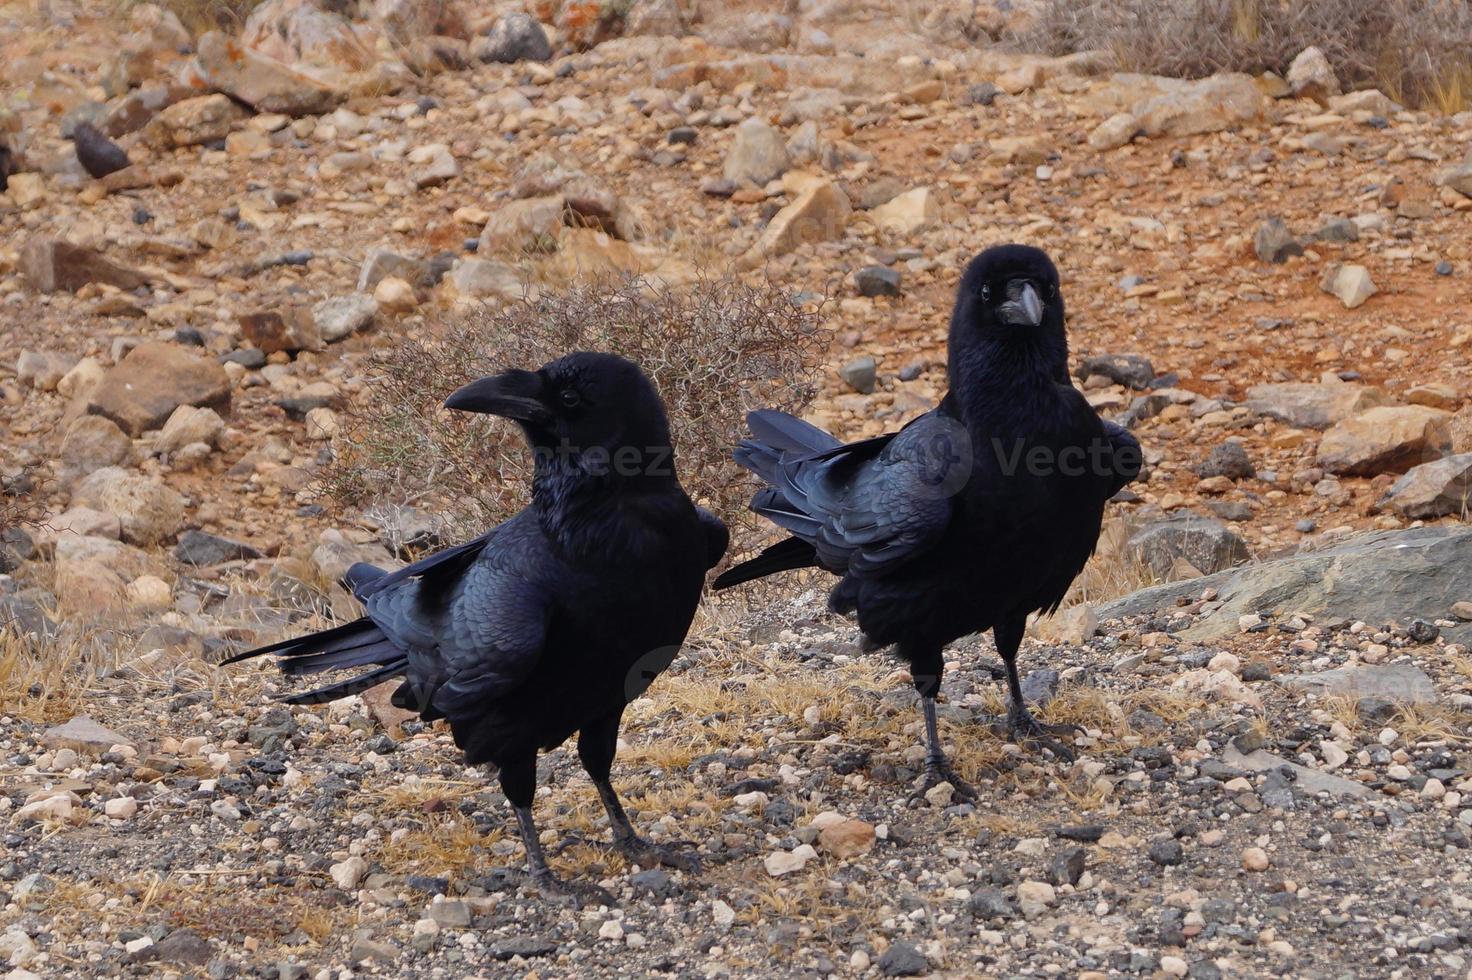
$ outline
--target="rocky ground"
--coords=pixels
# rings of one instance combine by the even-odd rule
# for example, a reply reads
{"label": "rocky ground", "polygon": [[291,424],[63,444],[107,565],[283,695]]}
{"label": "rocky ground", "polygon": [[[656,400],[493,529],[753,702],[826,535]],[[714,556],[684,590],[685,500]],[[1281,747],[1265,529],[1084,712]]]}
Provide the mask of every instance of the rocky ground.
{"label": "rocky ground", "polygon": [[[1468,977],[1472,937],[1472,534],[1465,522],[1472,458],[1468,115],[1406,110],[1376,91],[1341,92],[1331,68],[1307,52],[1283,78],[1222,75],[1191,83],[1118,72],[1105,55],[1018,56],[991,42],[1029,12],[976,5],[817,5],[547,4],[524,16],[505,4],[377,4],[352,21],[302,0],[272,0],[242,26],[212,34],[149,5],[0,5],[0,176],[0,478],[45,520],[4,534],[0,557],[0,694],[0,953],[15,980],[36,976],[1066,975]],[[988,725],[1000,702],[987,639],[957,643],[943,694],[942,733],[981,799],[910,798],[921,726],[908,679],[885,657],[859,655],[853,626],[824,614],[821,578],[707,604],[677,665],[631,708],[614,781],[652,837],[691,842],[701,874],[632,868],[602,848],[574,842],[553,863],[612,891],[617,908],[549,907],[525,886],[514,828],[493,780],[460,764],[446,732],[397,716],[377,697],[288,712],[270,670],[214,668],[224,653],[353,612],[334,579],[353,560],[393,561],[401,529],[321,499],[315,484],[386,351],[474,311],[601,272],[636,272],[671,287],[727,271],[817,299],[836,335],[810,417],[850,439],[896,427],[941,396],[949,295],[968,256],[1003,239],[1044,246],[1061,266],[1078,383],[1101,412],[1129,423],[1146,448],[1149,476],[1122,496],[1078,596],[1024,647],[1029,689],[1047,719],[1083,725],[1075,762],[1006,744]],[[538,813],[548,842],[608,833],[596,797],[567,748],[545,756]]]}

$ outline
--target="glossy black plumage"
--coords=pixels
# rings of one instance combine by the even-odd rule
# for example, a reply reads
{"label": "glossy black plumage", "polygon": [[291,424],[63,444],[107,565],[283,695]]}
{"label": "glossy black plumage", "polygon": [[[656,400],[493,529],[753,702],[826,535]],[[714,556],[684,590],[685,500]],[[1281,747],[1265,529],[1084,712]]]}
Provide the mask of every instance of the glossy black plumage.
{"label": "glossy black plumage", "polygon": [[[749,418],[753,437],[738,448],[735,459],[766,482],[751,507],[793,535],[717,578],[718,589],[783,569],[818,566],[842,576],[829,600],[836,612],[854,612],[870,645],[894,645],[910,665],[933,732],[933,698],[943,672],[942,647],[961,636],[992,628],[1008,672],[1013,730],[1025,736],[1045,734],[1020,701],[1014,660],[1029,613],[1055,609],[1096,546],[1105,502],[1140,471],[1139,444],[1126,430],[1102,420],[1068,381],[1064,311],[1056,270],[1043,252],[1018,245],[988,249],[969,264],[959,288],[949,336],[949,391],[938,407],[893,434],[846,445],[805,422],[777,412],[756,412]],[[952,778],[932,734],[930,776]]]}
{"label": "glossy black plumage", "polygon": [[392,699],[429,719],[446,719],[468,762],[495,764],[521,826],[533,871],[550,892],[569,891],[547,871],[531,820],[536,753],[579,733],[579,753],[608,809],[617,844],[641,862],[691,866],[692,861],[636,838],[608,781],[621,712],[671,661],[689,629],[706,573],[725,553],[725,525],[689,500],[676,478],[667,423],[656,392],[636,366],[612,355],[579,353],[549,364],[537,372],[515,371],[466,385],[447,400],[446,406],[501,415],[519,421],[536,455],[532,501],[527,509],[480,537],[391,573],[365,565],[353,566],[345,580],[365,606],[365,617],[331,630],[252,651],[234,659],[274,652],[288,675],[369,666],[368,674],[290,697],[299,704],[333,699],[401,674],[405,678]]}
{"label": "glossy black plumage", "polygon": [[99,179],[129,166],[131,161],[123,149],[90,123],[80,122],[74,128],[72,137],[76,156],[83,168],[93,179]]}

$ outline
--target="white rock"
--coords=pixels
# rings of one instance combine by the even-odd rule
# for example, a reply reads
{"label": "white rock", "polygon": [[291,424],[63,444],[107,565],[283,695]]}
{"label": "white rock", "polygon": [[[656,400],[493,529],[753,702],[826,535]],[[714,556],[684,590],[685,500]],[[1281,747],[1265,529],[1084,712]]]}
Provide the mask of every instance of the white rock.
{"label": "white rock", "polygon": [[603,922],[600,926],[598,932],[599,939],[611,940],[615,941],[624,939],[625,932],[621,922],[615,919],[610,919]]}
{"label": "white rock", "polygon": [[352,890],[356,888],[368,871],[368,864],[361,856],[353,855],[345,860],[330,867],[329,873],[337,887],[345,891]]}
{"label": "white rock", "polygon": [[409,313],[418,307],[418,300],[412,285],[401,278],[390,276],[380,280],[374,290],[373,297],[380,309],[390,313]]}
{"label": "white rock", "polygon": [[1207,666],[1209,670],[1214,671],[1224,670],[1234,675],[1241,675],[1241,662],[1237,656],[1227,651],[1222,651],[1212,657]]}
{"label": "white rock", "polygon": [[1050,884],[1039,881],[1024,881],[1018,885],[1017,896],[1019,906],[1025,918],[1032,919],[1044,913],[1056,900],[1055,888]]}
{"label": "white rock", "polygon": [[109,819],[125,820],[134,816],[137,811],[137,801],[132,797],[119,797],[105,801],[104,812]]}
{"label": "white rock", "polygon": [[1325,272],[1320,284],[1321,290],[1337,297],[1347,309],[1354,309],[1366,302],[1377,290],[1365,266],[1355,264],[1331,265]]}
{"label": "white rock", "polygon": [[764,860],[764,864],[767,871],[772,877],[779,877],[803,869],[809,861],[817,856],[814,848],[807,844],[803,844],[791,851],[776,851],[768,855]]}

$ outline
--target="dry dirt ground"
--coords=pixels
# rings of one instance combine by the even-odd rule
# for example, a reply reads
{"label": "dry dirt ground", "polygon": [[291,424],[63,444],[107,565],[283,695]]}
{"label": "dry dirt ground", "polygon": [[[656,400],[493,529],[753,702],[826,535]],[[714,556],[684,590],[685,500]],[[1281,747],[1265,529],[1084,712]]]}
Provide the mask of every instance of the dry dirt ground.
{"label": "dry dirt ground", "polygon": [[[943,690],[942,736],[980,800],[908,799],[919,761],[921,722],[907,677],[884,655],[860,655],[853,626],[824,612],[825,580],[792,577],[767,590],[707,603],[676,666],[629,710],[614,779],[638,825],[658,840],[688,841],[705,866],[699,874],[630,868],[616,853],[574,842],[553,866],[611,890],[618,907],[572,909],[544,903],[526,884],[513,822],[492,778],[462,765],[447,733],[358,700],[291,712],[270,703],[282,682],[268,669],[217,670],[221,654],[352,613],[342,590],[303,572],[325,531],[376,541],[360,514],[322,506],[307,484],[325,445],[277,404],[281,396],[326,381],[344,406],[363,396],[375,352],[436,331],[454,305],[441,289],[357,336],[237,379],[227,435],[197,469],[169,469],[139,446],[140,469],[184,494],[188,525],[249,543],[266,557],[195,570],[151,550],[171,594],[164,608],[72,617],[41,651],[14,635],[0,642],[0,959],[25,976],[1131,976],[1472,977],[1472,657],[1444,636],[1370,623],[1284,619],[1210,644],[1185,640],[1169,617],[1107,621],[1088,638],[1044,629],[1022,651],[1046,719],[1083,725],[1075,762],[1005,743],[988,724],[1001,704],[989,638],[957,643]],[[999,71],[896,21],[837,36],[893,62],[920,56],[941,89],[923,102],[885,90],[857,96],[819,122],[824,138],[854,150],[832,174],[855,198],[885,178],[938,191],[942,219],[909,236],[863,224],[747,270],[790,291],[826,294],[835,340],[810,417],[850,439],[896,427],[942,395],[948,303],[964,260],[988,244],[1017,239],[1048,249],[1062,271],[1074,357],[1138,352],[1202,405],[1171,404],[1134,426],[1151,462],[1149,477],[1111,516],[1141,522],[1175,511],[1222,515],[1259,558],[1347,529],[1404,529],[1411,520],[1372,510],[1392,476],[1323,478],[1314,461],[1318,435],[1239,407],[1256,383],[1356,377],[1401,400],[1427,385],[1450,411],[1472,393],[1469,200],[1435,182],[1472,139],[1472,117],[1408,112],[1369,121],[1290,98],[1224,133],[1146,139],[1102,153],[1086,142],[1108,103],[1106,80],[1069,74],[975,105],[968,93]],[[91,198],[75,169],[53,168],[39,202],[0,205],[0,467],[37,473],[40,506],[57,515],[69,501],[52,468],[70,417],[64,396],[25,385],[11,371],[23,349],[114,363],[116,344],[198,330],[212,355],[239,348],[239,313],[352,293],[363,258],[376,245],[414,256],[463,251],[534,151],[570,158],[643,216],[647,264],[724,270],[751,246],[785,194],[708,195],[734,138],[732,128],[704,121],[694,143],[670,157],[666,134],[699,111],[768,118],[792,134],[798,84],[654,86],[657,69],[638,50],[601,46],[550,66],[480,65],[348,104],[370,126],[358,138],[323,120],[268,145],[130,152],[181,182]],[[94,91],[112,20],[0,6],[0,90],[39,157],[63,153],[58,120]],[[39,294],[17,272],[21,248],[40,235],[63,235],[168,275],[132,308],[105,290]],[[567,747],[543,756],[537,812],[547,842],[608,833],[595,793]],[[1435,692],[1414,707],[1319,695],[1276,681],[1287,675],[1368,664],[1419,670]],[[332,178],[318,172],[328,155],[392,142],[449,147],[461,172],[444,185],[415,189],[398,157]],[[1274,214],[1304,237],[1335,218],[1365,217],[1357,241],[1320,243],[1276,266],[1253,256],[1253,233]],[[1363,264],[1379,292],[1354,310],[1318,288],[1328,262]],[[1148,580],[1109,548],[1079,599],[1106,600]],[[1241,441],[1257,475],[1213,484],[1194,467],[1229,435]],[[118,746],[46,741],[46,731],[81,714],[112,730]],[[902,272],[902,296],[859,297],[849,276],[878,261]],[[837,369],[862,354],[877,360],[877,391],[854,392]],[[1126,410],[1138,393],[1096,377],[1089,392],[1108,413]],[[8,587],[51,588],[54,571],[43,550]],[[191,240],[205,218],[227,227],[208,250]],[[555,287],[555,259],[532,258],[521,267]],[[860,843],[850,850],[821,830],[842,818]],[[701,90],[705,109],[673,105],[689,88]],[[261,261],[305,250],[305,265]]]}

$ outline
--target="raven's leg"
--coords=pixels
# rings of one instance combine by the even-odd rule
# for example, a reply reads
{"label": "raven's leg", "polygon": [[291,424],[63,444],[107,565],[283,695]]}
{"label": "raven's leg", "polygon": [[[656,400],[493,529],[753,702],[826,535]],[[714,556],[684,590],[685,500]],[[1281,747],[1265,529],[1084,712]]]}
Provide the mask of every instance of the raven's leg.
{"label": "raven's leg", "polygon": [[618,731],[621,715],[621,709],[582,728],[579,733],[578,752],[584,768],[592,779],[609,818],[614,846],[630,861],[646,868],[662,865],[693,873],[701,870],[697,858],[656,844],[639,836],[628,818],[610,781],[610,770],[616,752]]}
{"label": "raven's leg", "polygon": [[524,757],[507,761],[502,765],[499,775],[501,786],[516,815],[520,835],[526,851],[529,868],[533,881],[544,896],[555,900],[568,901],[580,908],[585,904],[615,906],[615,902],[611,895],[596,885],[568,882],[555,876],[547,865],[534,820],[532,808],[536,776],[535,749]]}
{"label": "raven's leg", "polygon": [[920,696],[925,725],[925,737],[926,751],[923,782],[910,798],[919,798],[935,786],[945,782],[950,783],[956,795],[968,800],[976,800],[976,791],[956,774],[942,748],[938,732],[935,697],[939,689],[944,669],[942,646],[937,644],[913,647],[901,643],[900,654],[909,662],[913,683]]}
{"label": "raven's leg", "polygon": [[1006,725],[1009,734],[1020,743],[1034,743],[1050,750],[1061,759],[1072,761],[1075,757],[1073,750],[1050,736],[1077,734],[1083,730],[1074,724],[1049,725],[1037,721],[1029,711],[1022,693],[1016,662],[1018,652],[1026,627],[1026,617],[1019,617],[996,622],[992,629],[997,648],[1005,666],[1009,697]]}

